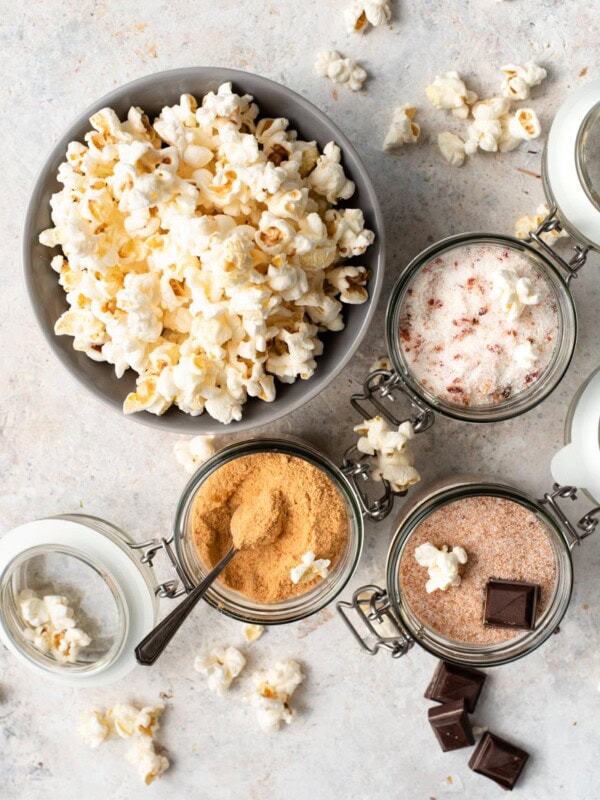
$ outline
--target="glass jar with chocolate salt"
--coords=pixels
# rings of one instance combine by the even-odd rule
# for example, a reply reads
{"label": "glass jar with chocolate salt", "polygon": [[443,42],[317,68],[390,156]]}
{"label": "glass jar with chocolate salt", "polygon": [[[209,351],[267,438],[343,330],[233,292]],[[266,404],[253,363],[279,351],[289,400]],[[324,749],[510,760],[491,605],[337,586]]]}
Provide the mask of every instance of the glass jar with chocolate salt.
{"label": "glass jar with chocolate salt", "polygon": [[[568,367],[577,341],[577,317],[570,285],[584,264],[589,250],[600,250],[600,81],[593,81],[570,95],[557,113],[550,130],[542,164],[544,188],[551,209],[549,215],[522,240],[500,233],[463,233],[438,241],[415,257],[402,272],[391,293],[386,316],[386,342],[391,365],[367,376],[362,401],[376,400],[383,409],[389,397],[403,392],[415,406],[417,431],[430,425],[436,412],[462,421],[491,422],[516,417],[537,405],[557,387]],[[556,246],[561,235],[570,235],[575,250],[566,258]]]}
{"label": "glass jar with chocolate salt", "polygon": [[337,603],[338,611],[361,646],[372,655],[386,649],[394,658],[405,655],[415,643],[441,659],[458,664],[487,667],[510,662],[535,650],[556,631],[569,606],[573,583],[573,568],[570,551],[597,527],[600,508],[594,508],[573,526],[562,510],[560,500],[575,497],[575,487],[557,485],[540,500],[502,481],[459,476],[436,482],[414,494],[401,510],[386,561],[385,586],[369,585],[357,589],[351,600]]}

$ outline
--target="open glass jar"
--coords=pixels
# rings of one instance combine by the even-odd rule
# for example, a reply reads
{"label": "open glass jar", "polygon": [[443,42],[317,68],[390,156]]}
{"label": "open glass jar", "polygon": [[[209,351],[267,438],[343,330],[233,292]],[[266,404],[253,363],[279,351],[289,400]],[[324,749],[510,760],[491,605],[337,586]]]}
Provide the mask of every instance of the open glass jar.
{"label": "open glass jar", "polygon": [[[560,497],[571,498],[575,496],[574,487],[556,487],[539,501],[516,488],[500,481],[466,477],[454,477],[435,483],[412,496],[402,509],[388,553],[386,565],[386,586],[366,585],[355,591],[351,601],[337,602],[338,611],[362,647],[372,655],[384,648],[397,658],[403,655],[416,643],[437,657],[454,663],[485,667],[507,663],[530,653],[542,644],[558,627],[568,607],[573,583],[573,568],[570,553],[571,548],[593,532],[597,524],[597,509],[583,517],[576,526],[571,525],[557,502]],[[489,643],[474,642],[452,638],[422,619],[408,599],[403,576],[403,555],[414,561],[414,553],[407,550],[413,536],[420,526],[434,515],[455,502],[483,498],[500,498],[523,509],[544,533],[554,566],[552,581],[547,588],[545,605],[532,630],[519,632],[514,636]],[[459,592],[460,586],[447,591]]]}
{"label": "open glass jar", "polygon": [[[323,473],[332,483],[341,497],[348,519],[348,533],[345,548],[326,577],[300,594],[277,603],[257,603],[217,581],[205,597],[214,608],[240,621],[269,625],[296,621],[312,614],[334,601],[355,572],[363,546],[363,510],[352,480],[326,456],[301,440],[258,438],[227,446],[206,462],[193,476],[180,498],[171,535],[136,544],[126,533],[104,520],[77,514],[38,520],[15,528],[0,538],[0,640],[25,664],[46,677],[73,685],[98,685],[119,679],[136,664],[134,648],[157,623],[159,597],[175,598],[192,590],[210,569],[210,565],[203,564],[193,541],[192,508],[200,486],[217,470],[231,460],[258,453],[279,453],[305,460]],[[89,645],[81,647],[73,659],[65,658],[49,639],[45,648],[40,648],[40,620],[29,626],[24,619],[20,603],[29,593],[38,598],[63,598],[75,611],[74,624],[92,639]],[[152,564],[160,552],[165,554],[178,577],[158,583]]]}
{"label": "open glass jar", "polygon": [[[557,387],[568,367],[577,341],[577,316],[569,284],[583,266],[590,249],[600,250],[600,81],[596,81],[571,94],[553,121],[543,159],[543,182],[551,210],[547,218],[524,241],[500,233],[465,233],[443,239],[422,252],[403,270],[392,291],[386,314],[386,343],[392,369],[368,376],[361,400],[379,400],[382,407],[393,392],[403,392],[412,401],[421,430],[431,424],[434,412],[468,422],[493,422],[515,417],[535,407]],[[574,239],[574,253],[568,261],[554,248],[552,236],[563,229]],[[510,299],[495,299],[491,271],[502,271],[500,290],[514,293]],[[508,310],[507,324],[502,325],[495,307],[503,302]],[[521,300],[526,313],[518,322],[517,305]],[[516,285],[510,286],[511,273]]]}

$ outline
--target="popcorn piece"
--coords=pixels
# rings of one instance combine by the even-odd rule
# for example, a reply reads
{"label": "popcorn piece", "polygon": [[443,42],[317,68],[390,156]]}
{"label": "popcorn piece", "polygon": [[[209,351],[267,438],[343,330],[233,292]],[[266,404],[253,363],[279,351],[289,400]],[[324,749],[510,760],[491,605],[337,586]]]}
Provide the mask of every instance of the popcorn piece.
{"label": "popcorn piece", "polygon": [[243,633],[244,637],[248,643],[252,643],[258,639],[264,634],[265,628],[263,625],[247,623],[243,625]]}
{"label": "popcorn piece", "polygon": [[166,756],[157,754],[154,743],[150,737],[136,737],[132,746],[126,756],[127,760],[135,767],[144,784],[149,785],[169,768],[170,764]]}
{"label": "popcorn piece", "polygon": [[89,746],[95,749],[106,739],[111,735],[110,723],[101,711],[97,709],[93,709],[82,715],[80,724],[78,728],[78,733]]}
{"label": "popcorn piece", "polygon": [[[56,323],[55,334],[73,336],[73,347],[95,361],[111,363],[118,378],[130,368],[137,373],[136,388],[124,399],[123,412],[163,414],[173,406],[192,416],[206,412],[224,424],[241,419],[243,405],[250,396],[269,402],[275,399],[275,376],[285,383],[312,376],[323,347],[318,334],[343,329],[342,304],[366,300],[366,268],[345,266],[342,260],[362,254],[374,240],[359,209],[345,209],[327,217],[332,205],[351,196],[355,186],[345,175],[338,146],[330,142],[321,155],[315,142],[302,141],[284,118],[257,119],[258,109],[250,95],[238,96],[228,83],[198,102],[190,95],[182,95],[178,104],[165,107],[151,125],[141,109],[133,107],[122,122],[110,108],[94,114],[84,143],[70,143],[57,177],[64,187],[51,200],[53,227],[39,235],[44,245],[63,249],[50,260],[70,306]],[[337,56],[326,61],[336,79],[356,89],[365,76],[360,66]],[[177,446],[186,464],[204,457],[204,444],[191,459]]]}
{"label": "popcorn piece", "polygon": [[449,71],[442,75],[437,75],[431,85],[426,87],[426,95],[435,108],[445,110],[451,110],[453,115],[461,119],[465,119],[469,116],[470,108],[477,100],[477,96],[474,92],[467,90],[466,86],[456,71]]}
{"label": "popcorn piece", "polygon": [[246,660],[242,653],[234,647],[223,648],[215,647],[206,655],[197,657],[194,662],[194,669],[207,677],[209,689],[221,696],[228,691],[234,679],[241,673],[245,666]]}
{"label": "popcorn piece", "polygon": [[367,77],[366,71],[352,58],[344,58],[336,51],[326,51],[319,54],[315,63],[315,71],[318,76],[330,78],[333,82],[345,85],[353,91],[357,91],[361,90]]}
{"label": "popcorn piece", "polygon": [[467,128],[468,136],[465,146],[465,154],[472,155],[479,149],[489,152],[497,152],[499,144],[502,133],[502,125],[501,118],[509,111],[509,102],[506,98],[494,97],[475,104],[472,109],[474,120]]}
{"label": "popcorn piece", "polygon": [[499,148],[501,152],[508,152],[514,150],[522,141],[534,139],[539,137],[541,133],[541,125],[537,116],[533,109],[519,109],[513,114],[508,114],[502,117],[500,121],[502,125],[502,132],[499,141]]}
{"label": "popcorn piece", "polygon": [[458,136],[451,132],[442,132],[437,136],[438,146],[440,151],[446,160],[453,166],[462,166],[465,160],[465,142]]}
{"label": "popcorn piece", "polygon": [[531,88],[540,84],[547,76],[546,70],[531,60],[521,66],[511,64],[501,67],[503,78],[501,89],[503,96],[511,99],[520,100],[524,100],[529,98]]}
{"label": "popcorn piece", "polygon": [[372,473],[375,480],[387,480],[394,491],[401,492],[420,480],[420,475],[413,465],[413,456],[408,443],[414,436],[414,430],[409,420],[400,425],[397,431],[393,431],[382,417],[377,416],[354,427],[354,431],[360,435],[356,446],[359,452],[375,457],[375,466]]}
{"label": "popcorn piece", "polygon": [[404,105],[396,108],[393,113],[392,121],[383,143],[383,150],[390,150],[402,146],[406,143],[416,143],[420,134],[420,128],[419,124],[413,121],[416,113],[416,108],[405,103]]}
{"label": "popcorn piece", "polygon": [[528,341],[516,346],[514,350],[514,358],[518,365],[526,369],[531,369],[539,357],[539,350]]}
{"label": "popcorn piece", "polygon": [[[515,222],[515,234],[518,239],[528,239],[530,232],[536,230],[546,218],[549,214],[550,210],[547,204],[543,203],[537,207],[535,215],[523,215]],[[542,234],[542,239],[550,244],[558,238],[568,237],[569,235],[564,229],[560,228]]]}
{"label": "popcorn piece", "polygon": [[527,305],[538,305],[539,297],[535,292],[529,278],[520,277],[515,271],[506,269],[499,269],[492,277],[493,283],[491,297],[499,302],[500,307],[507,317],[508,321],[513,321],[519,318]]}
{"label": "popcorn piece", "polygon": [[31,589],[19,594],[18,602],[22,618],[28,627],[23,630],[23,637],[42,653],[51,655],[59,663],[76,663],[81,649],[86,647],[93,641],[87,633],[76,626],[75,614],[66,597],[57,595],[46,595],[40,600]]}
{"label": "popcorn piece", "polygon": [[385,370],[389,371],[392,370],[392,364],[390,359],[386,356],[381,356],[372,363],[369,369],[369,372],[380,370]]}
{"label": "popcorn piece", "polygon": [[515,139],[530,140],[540,137],[541,132],[541,126],[537,115],[533,109],[529,108],[521,108],[516,111],[509,122],[509,131]]}
{"label": "popcorn piece", "polygon": [[184,439],[180,440],[174,444],[174,452],[177,462],[182,465],[189,474],[194,474],[202,464],[214,455],[216,451],[213,442],[214,437],[206,435],[199,435],[189,439]]}
{"label": "popcorn piece", "polygon": [[339,147],[330,141],[325,147],[317,162],[316,166],[308,178],[309,187],[318,194],[324,196],[328,202],[335,204],[338,199],[348,199],[354,194],[355,184],[346,177],[341,163],[341,152]]}
{"label": "popcorn piece", "polygon": [[346,19],[350,32],[364,33],[370,24],[375,27],[382,25],[390,21],[391,17],[391,9],[389,0],[355,0],[345,12]]}
{"label": "popcorn piece", "polygon": [[309,551],[302,556],[301,563],[290,570],[290,577],[293,584],[310,581],[316,578],[325,579],[329,573],[329,568],[331,561],[328,559],[315,559],[315,552]]}
{"label": "popcorn piece", "polygon": [[295,715],[295,710],[290,707],[289,702],[293,694],[304,678],[300,665],[295,661],[288,659],[277,663],[268,670],[255,672],[252,677],[254,687],[253,691],[246,699],[256,710],[258,723],[261,729],[269,732],[279,729],[281,722],[289,725]]}
{"label": "popcorn piece", "polygon": [[460,565],[466,564],[468,559],[466,551],[461,547],[454,547],[450,553],[446,545],[439,549],[427,541],[415,549],[415,559],[419,565],[428,569],[429,579],[426,584],[426,593],[431,593],[437,590],[445,591],[452,586],[459,586],[462,580],[459,571]]}
{"label": "popcorn piece", "polygon": [[48,622],[50,618],[48,612],[45,602],[28,592],[22,592],[18,599],[21,616],[23,620],[33,627],[36,628]]}

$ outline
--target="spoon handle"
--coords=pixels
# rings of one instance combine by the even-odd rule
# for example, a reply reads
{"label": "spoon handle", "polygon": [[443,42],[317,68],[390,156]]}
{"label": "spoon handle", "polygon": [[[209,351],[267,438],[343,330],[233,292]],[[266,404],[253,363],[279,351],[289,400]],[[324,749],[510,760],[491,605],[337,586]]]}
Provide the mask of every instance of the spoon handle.
{"label": "spoon handle", "polygon": [[136,659],[139,664],[147,666],[153,665],[167,646],[183,622],[199,600],[211,586],[214,581],[225,568],[237,552],[237,548],[231,548],[223,558],[171,613],[164,618],[135,648]]}

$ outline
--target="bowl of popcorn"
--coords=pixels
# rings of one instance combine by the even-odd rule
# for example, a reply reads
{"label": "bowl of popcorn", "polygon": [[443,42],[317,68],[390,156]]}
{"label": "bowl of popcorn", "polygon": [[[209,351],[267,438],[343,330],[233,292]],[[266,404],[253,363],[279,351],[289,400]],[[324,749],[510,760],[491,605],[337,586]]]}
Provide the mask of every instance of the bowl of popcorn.
{"label": "bowl of popcorn", "polygon": [[332,381],[355,352],[375,312],[383,275],[384,244],[381,212],[373,186],[352,144],[323,113],[296,93],[265,78],[236,70],[200,67],[174,70],[141,78],[111,92],[81,114],[57,141],[34,186],[24,228],[24,267],[35,314],[49,345],[73,376],[111,407],[146,424],[181,433],[245,430],[271,422],[306,403]]}

